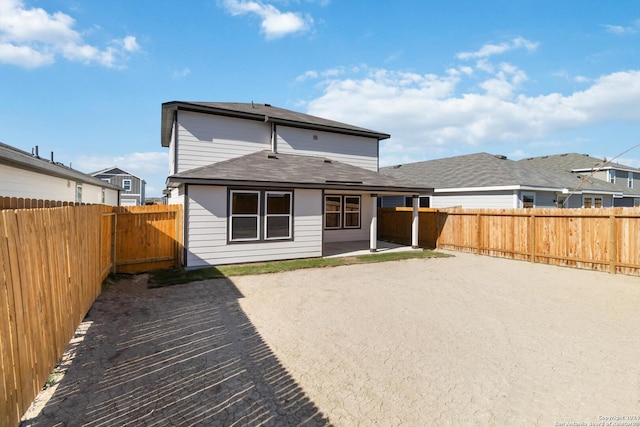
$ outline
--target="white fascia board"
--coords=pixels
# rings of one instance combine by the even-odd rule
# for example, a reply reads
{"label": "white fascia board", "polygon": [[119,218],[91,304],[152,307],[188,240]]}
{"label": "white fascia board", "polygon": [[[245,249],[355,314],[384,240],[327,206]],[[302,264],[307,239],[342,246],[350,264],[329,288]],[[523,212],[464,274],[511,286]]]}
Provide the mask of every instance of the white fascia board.
{"label": "white fascia board", "polygon": [[541,191],[560,192],[566,189],[555,187],[539,187],[523,185],[509,185],[507,186],[477,187],[444,188],[438,188],[434,189],[434,193],[446,193],[469,192],[477,192],[500,191],[516,191],[520,190],[533,191]]}

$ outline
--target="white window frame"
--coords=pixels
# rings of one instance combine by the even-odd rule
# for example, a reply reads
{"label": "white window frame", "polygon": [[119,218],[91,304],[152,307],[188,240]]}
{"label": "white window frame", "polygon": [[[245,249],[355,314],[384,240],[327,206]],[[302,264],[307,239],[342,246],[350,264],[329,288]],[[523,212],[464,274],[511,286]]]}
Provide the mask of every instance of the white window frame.
{"label": "white window frame", "polygon": [[616,182],[616,174],[614,169],[610,169],[609,172],[609,182],[613,184],[617,183]]}
{"label": "white window frame", "polygon": [[628,184],[627,182],[628,188],[633,188],[634,177],[634,173],[632,172],[628,172]]}
{"label": "white window frame", "polygon": [[[229,241],[233,242],[256,241],[260,240],[260,216],[261,196],[260,191],[248,190],[230,190],[229,209]],[[233,198],[234,194],[256,194],[258,198],[257,205],[257,214],[233,214]],[[234,218],[240,218],[238,217],[249,218],[256,218],[256,233],[255,237],[245,238],[233,238],[233,228]]]}
{"label": "white window frame", "polygon": [[[590,195],[587,195],[583,196],[582,208],[601,208],[604,207],[604,199],[602,196]],[[590,205],[592,206],[586,207],[585,206],[585,200],[590,200]],[[600,206],[596,207],[596,200],[600,199]]]}
{"label": "white window frame", "polygon": [[76,203],[82,203],[83,189],[83,188],[82,184],[77,184],[76,187]]}
{"label": "white window frame", "polygon": [[[264,240],[288,240],[292,238],[293,210],[293,193],[289,191],[265,191],[264,218]],[[267,236],[268,232],[268,218],[274,217],[288,217],[289,221],[288,222],[288,236],[269,237]],[[268,200],[270,195],[289,195],[289,214],[270,214],[268,211]]]}
{"label": "white window frame", "polygon": [[[343,216],[342,220],[343,228],[348,229],[361,229],[361,213],[362,201],[360,195],[345,195],[343,197],[342,204]],[[358,199],[358,211],[347,211],[346,207],[348,198],[354,198]],[[346,218],[348,213],[351,214],[357,213],[358,217],[358,222],[357,226],[347,226]]]}
{"label": "white window frame", "polygon": [[[123,179],[123,189],[126,191],[132,191],[132,180],[130,179]],[[129,187],[127,190],[127,186]],[[128,182],[128,186],[127,184]]]}
{"label": "white window frame", "polygon": [[534,192],[522,192],[521,199],[521,207],[524,208],[524,198],[527,197],[531,197],[533,200],[533,204],[532,208],[535,208],[536,206],[536,193]]}

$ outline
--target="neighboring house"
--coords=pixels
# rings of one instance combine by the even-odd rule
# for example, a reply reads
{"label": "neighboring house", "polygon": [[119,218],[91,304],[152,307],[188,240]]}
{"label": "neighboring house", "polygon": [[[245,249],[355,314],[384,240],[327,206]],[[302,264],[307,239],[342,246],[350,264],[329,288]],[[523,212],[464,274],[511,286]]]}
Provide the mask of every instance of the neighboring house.
{"label": "neighboring house", "polygon": [[12,197],[93,204],[118,205],[120,188],[78,171],[53,161],[53,152],[50,160],[39,157],[37,147],[32,154],[4,144],[0,142],[0,197]]}
{"label": "neighboring house", "polygon": [[[584,180],[574,174],[549,170],[510,160],[504,156],[485,153],[472,154],[381,168],[380,172],[414,185],[420,185],[428,182],[434,189],[428,203],[430,207],[439,208],[459,206],[466,208],[499,208],[564,207],[568,208],[593,207],[610,207],[614,205],[614,199],[622,197],[622,191],[609,183],[596,180]],[[382,201],[382,206],[404,206],[404,199],[385,197]]]}
{"label": "neighboring house", "polygon": [[91,175],[104,181],[122,188],[123,190],[120,195],[120,204],[123,206],[134,206],[145,205],[145,190],[146,182],[141,178],[115,166],[91,173]]}
{"label": "neighboring house", "polygon": [[537,157],[520,160],[520,162],[536,167],[561,172],[568,172],[586,177],[590,180],[595,179],[607,182],[613,185],[624,194],[620,197],[614,199],[614,206],[619,207],[636,207],[640,206],[640,169],[589,156],[588,154],[569,153],[563,154]]}
{"label": "neighboring house", "polygon": [[372,251],[376,250],[377,220],[377,197],[385,195],[415,196],[415,243],[417,247],[417,203],[419,195],[429,193],[427,186],[408,186],[397,180],[378,173],[378,141],[388,138],[386,134],[263,104],[245,103],[203,103],[174,101],[162,104],[161,145],[169,149],[170,175],[167,180],[168,203],[184,204],[184,242],[186,267],[323,256],[324,243],[368,240]]}

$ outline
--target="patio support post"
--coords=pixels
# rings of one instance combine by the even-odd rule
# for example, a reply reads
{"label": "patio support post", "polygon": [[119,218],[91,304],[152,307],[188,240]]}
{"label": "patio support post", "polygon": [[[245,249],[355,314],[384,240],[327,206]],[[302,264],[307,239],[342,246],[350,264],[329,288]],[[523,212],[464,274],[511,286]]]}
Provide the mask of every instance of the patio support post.
{"label": "patio support post", "polygon": [[420,200],[418,195],[414,195],[412,199],[412,204],[413,208],[412,215],[411,241],[412,249],[419,249],[419,208]]}
{"label": "patio support post", "polygon": [[370,227],[370,252],[377,252],[377,194],[371,194],[372,210],[372,215]]}

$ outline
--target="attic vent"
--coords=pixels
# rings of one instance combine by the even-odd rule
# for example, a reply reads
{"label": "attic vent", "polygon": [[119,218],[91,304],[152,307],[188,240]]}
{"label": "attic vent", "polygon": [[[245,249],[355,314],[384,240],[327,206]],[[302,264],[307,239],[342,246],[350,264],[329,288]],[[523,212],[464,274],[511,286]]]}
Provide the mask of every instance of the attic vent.
{"label": "attic vent", "polygon": [[506,160],[507,158],[507,156],[499,154],[495,155],[495,157],[502,160]]}
{"label": "attic vent", "polygon": [[403,165],[399,164],[392,167],[395,169],[397,169],[403,167],[401,166]]}
{"label": "attic vent", "polygon": [[324,159],[324,163],[332,164],[330,163],[332,163],[332,160],[328,159]]}
{"label": "attic vent", "polygon": [[278,159],[277,155],[275,154],[268,154],[268,159]]}

